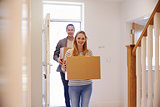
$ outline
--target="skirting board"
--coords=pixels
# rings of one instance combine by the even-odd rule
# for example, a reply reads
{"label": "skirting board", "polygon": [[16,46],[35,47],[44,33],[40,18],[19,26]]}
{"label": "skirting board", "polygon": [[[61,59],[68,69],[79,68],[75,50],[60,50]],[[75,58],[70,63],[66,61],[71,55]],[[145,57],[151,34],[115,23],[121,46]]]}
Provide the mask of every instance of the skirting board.
{"label": "skirting board", "polygon": [[97,102],[99,103],[94,102],[90,102],[89,107],[122,107],[122,103],[120,102]]}
{"label": "skirting board", "polygon": [[[122,104],[119,102],[97,102],[99,103],[90,102],[89,107],[122,107]],[[53,107],[66,107],[64,106],[50,106]]]}

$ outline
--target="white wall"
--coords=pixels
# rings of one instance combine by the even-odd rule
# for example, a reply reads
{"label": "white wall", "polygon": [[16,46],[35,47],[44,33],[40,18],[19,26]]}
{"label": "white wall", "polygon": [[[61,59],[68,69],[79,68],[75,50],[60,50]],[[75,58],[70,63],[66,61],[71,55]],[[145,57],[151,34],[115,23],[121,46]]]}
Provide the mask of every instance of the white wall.
{"label": "white wall", "polygon": [[133,21],[137,21],[135,20],[141,19],[145,16],[148,16],[153,10],[158,0],[125,0],[125,1],[121,3],[121,8],[120,6],[121,12],[121,43],[121,60],[123,63],[121,64],[121,68],[123,80],[123,87],[122,92],[124,96],[123,103],[124,104],[123,107],[127,107],[128,105],[128,80],[127,75],[128,77],[127,68],[127,48],[124,46],[131,44],[131,34],[130,36],[131,22]]}
{"label": "white wall", "polygon": [[87,33],[89,41],[88,44],[91,49],[95,55],[101,56],[101,69],[102,79],[100,80],[95,80],[93,84],[93,90],[91,102],[91,107],[121,107],[121,102],[122,96],[121,92],[122,86],[122,81],[120,67],[120,17],[119,4],[117,3],[107,2],[93,1],[89,0],[85,2],[85,30]]}
{"label": "white wall", "polygon": [[31,0],[31,107],[42,107],[42,5],[41,0]]}
{"label": "white wall", "polygon": [[122,18],[121,16],[122,20],[124,20],[129,21],[134,20],[136,19],[150,14],[154,8],[158,0],[125,0],[125,2],[122,2],[121,5],[121,14]]}

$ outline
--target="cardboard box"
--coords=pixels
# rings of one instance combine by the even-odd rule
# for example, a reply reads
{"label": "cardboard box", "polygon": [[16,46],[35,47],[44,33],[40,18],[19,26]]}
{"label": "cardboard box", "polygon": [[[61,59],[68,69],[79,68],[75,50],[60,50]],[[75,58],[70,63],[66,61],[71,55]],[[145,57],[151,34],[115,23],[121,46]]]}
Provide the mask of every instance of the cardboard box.
{"label": "cardboard box", "polygon": [[100,56],[73,56],[71,57],[67,57],[67,68],[65,74],[65,79],[68,80],[77,80],[92,79],[99,79],[101,78],[100,67]]}
{"label": "cardboard box", "polygon": [[69,49],[72,49],[68,47],[62,47],[64,48],[60,48],[60,55],[59,55],[61,59],[64,59],[66,51]]}

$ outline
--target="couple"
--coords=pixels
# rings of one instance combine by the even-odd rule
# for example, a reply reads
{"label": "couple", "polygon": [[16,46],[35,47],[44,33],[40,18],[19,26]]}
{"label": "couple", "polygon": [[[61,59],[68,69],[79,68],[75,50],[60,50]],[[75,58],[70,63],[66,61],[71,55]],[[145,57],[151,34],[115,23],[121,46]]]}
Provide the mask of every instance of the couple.
{"label": "couple", "polygon": [[[72,24],[68,24],[66,28],[66,31],[68,35],[67,37],[59,41],[54,52],[54,54],[53,59],[57,61],[59,64],[58,68],[57,69],[60,73],[62,82],[64,87],[64,92],[66,107],[87,107],[89,106],[89,102],[92,91],[92,81],[90,80],[65,80],[65,74],[62,70],[61,67],[63,63],[61,59],[59,57],[60,52],[60,48],[65,47],[70,47],[73,49],[70,49],[66,52],[64,60],[68,56],[92,56],[92,52],[87,48],[87,37],[85,32],[84,31],[80,31],[76,33],[75,38],[73,37],[75,30],[74,25]],[[71,99],[71,103],[70,105],[70,101]]]}

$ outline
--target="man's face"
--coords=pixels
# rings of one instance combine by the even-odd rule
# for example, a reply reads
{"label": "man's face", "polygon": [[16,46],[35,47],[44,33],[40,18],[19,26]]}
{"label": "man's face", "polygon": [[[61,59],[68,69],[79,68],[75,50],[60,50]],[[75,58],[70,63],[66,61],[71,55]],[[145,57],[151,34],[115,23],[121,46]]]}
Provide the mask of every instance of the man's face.
{"label": "man's face", "polygon": [[67,31],[66,31],[68,35],[68,36],[72,37],[73,36],[75,31],[74,32],[74,27],[72,26],[68,26]]}

